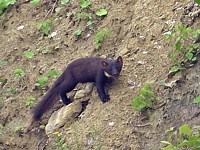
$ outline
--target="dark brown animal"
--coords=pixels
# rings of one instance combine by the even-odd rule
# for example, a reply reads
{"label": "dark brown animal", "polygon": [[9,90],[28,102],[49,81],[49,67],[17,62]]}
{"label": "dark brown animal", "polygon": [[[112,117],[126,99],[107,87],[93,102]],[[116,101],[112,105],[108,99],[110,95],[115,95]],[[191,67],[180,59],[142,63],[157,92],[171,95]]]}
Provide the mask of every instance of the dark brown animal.
{"label": "dark brown animal", "polygon": [[109,100],[109,96],[105,94],[104,86],[107,78],[112,77],[118,77],[121,71],[123,65],[123,61],[121,56],[119,56],[116,60],[108,59],[104,59],[99,57],[81,58],[74,61],[69,64],[65,70],[55,82],[53,86],[50,89],[44,96],[41,101],[37,104],[33,111],[33,121],[39,121],[43,113],[47,111],[54,103],[57,98],[56,98],[59,94],[64,104],[66,105],[70,103],[70,99],[67,97],[66,93],[68,93],[73,90],[78,83],[94,82],[96,83],[97,91],[102,102],[106,102]]}

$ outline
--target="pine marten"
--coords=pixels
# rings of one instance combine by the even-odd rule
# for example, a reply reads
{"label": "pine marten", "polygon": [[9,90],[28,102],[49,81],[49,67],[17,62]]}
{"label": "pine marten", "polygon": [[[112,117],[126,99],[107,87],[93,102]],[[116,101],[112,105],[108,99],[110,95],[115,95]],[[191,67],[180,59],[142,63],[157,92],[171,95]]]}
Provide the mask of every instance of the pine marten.
{"label": "pine marten", "polygon": [[123,64],[123,60],[121,56],[119,56],[116,60],[100,58],[101,57],[78,58],[80,59],[75,60],[69,64],[65,70],[58,78],[53,85],[49,90],[43,97],[41,101],[37,104],[33,111],[33,121],[39,121],[43,113],[45,113],[54,103],[58,98],[59,94],[64,104],[66,105],[70,103],[70,99],[68,98],[66,93],[68,93],[74,89],[78,83],[94,82],[96,83],[97,91],[102,102],[107,102],[109,99],[109,95],[106,95],[104,88],[105,83],[107,79],[107,78],[114,77],[114,78],[118,77],[121,71]]}

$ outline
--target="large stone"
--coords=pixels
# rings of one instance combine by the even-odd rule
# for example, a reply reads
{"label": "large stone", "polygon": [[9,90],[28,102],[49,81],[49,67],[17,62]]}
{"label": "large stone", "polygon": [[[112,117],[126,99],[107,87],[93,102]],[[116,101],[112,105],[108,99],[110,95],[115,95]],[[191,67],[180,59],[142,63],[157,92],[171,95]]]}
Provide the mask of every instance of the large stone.
{"label": "large stone", "polygon": [[86,96],[92,92],[94,85],[94,83],[91,83],[87,84],[84,90],[78,90],[75,95],[74,98],[75,99],[80,99]]}
{"label": "large stone", "polygon": [[82,105],[81,101],[73,101],[75,102],[71,103],[70,104],[63,107],[57,111],[52,114],[49,120],[47,126],[46,124],[45,131],[47,135],[48,135],[52,133],[58,129],[62,126],[65,125],[65,127],[69,127],[75,120],[75,119],[80,113],[82,109]]}

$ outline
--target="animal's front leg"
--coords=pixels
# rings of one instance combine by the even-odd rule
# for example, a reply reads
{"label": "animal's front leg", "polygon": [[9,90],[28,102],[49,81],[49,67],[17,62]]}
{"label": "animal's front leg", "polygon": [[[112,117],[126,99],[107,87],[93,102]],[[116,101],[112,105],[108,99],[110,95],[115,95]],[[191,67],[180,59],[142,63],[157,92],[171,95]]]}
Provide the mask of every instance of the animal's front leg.
{"label": "animal's front leg", "polygon": [[96,80],[96,83],[97,91],[102,102],[106,102],[110,99],[109,96],[110,95],[106,95],[104,87],[105,83],[105,77],[101,75],[100,74]]}

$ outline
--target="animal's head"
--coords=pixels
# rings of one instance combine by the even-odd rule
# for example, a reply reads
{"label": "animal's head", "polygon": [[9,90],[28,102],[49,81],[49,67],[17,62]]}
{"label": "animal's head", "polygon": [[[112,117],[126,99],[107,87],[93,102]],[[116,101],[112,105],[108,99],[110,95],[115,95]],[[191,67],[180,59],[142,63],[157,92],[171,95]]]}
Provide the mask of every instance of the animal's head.
{"label": "animal's head", "polygon": [[101,61],[101,66],[104,71],[105,75],[108,77],[114,77],[114,78],[118,77],[121,71],[123,64],[123,60],[121,56],[119,56],[116,60],[106,59]]}

